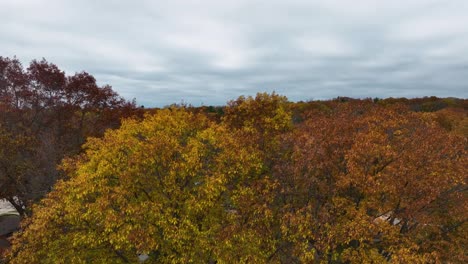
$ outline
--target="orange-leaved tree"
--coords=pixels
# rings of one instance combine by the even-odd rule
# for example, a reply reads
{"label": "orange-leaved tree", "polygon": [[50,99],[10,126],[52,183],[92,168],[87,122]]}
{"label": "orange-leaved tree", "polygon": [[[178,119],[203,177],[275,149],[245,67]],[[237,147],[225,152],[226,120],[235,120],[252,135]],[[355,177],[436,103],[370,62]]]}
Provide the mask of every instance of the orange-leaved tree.
{"label": "orange-leaved tree", "polygon": [[368,102],[338,105],[332,113],[314,113],[284,141],[291,151],[288,159],[284,159],[278,166],[277,178],[282,186],[278,201],[284,212],[282,222],[283,235],[289,243],[284,248],[292,258],[304,262],[370,263],[390,261],[396,263],[423,263],[443,261],[466,262],[465,252],[467,223],[466,196],[466,138],[446,133],[443,129],[420,113],[411,113],[403,106],[377,107]]}

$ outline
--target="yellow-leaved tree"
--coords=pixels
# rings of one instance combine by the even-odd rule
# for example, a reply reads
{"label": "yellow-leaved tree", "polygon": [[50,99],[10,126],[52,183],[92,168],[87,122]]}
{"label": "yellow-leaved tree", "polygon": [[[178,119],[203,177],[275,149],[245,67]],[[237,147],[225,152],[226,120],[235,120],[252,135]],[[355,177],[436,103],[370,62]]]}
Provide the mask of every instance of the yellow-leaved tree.
{"label": "yellow-leaved tree", "polygon": [[[242,179],[258,176],[263,166],[257,150],[245,146],[224,127],[212,123],[204,116],[191,114],[183,109],[171,108],[148,116],[141,122],[130,120],[125,121],[120,129],[107,132],[103,139],[92,139],[87,142],[85,154],[78,158],[66,160],[63,166],[70,176],[69,180],[59,182],[51,193],[34,208],[32,217],[26,221],[23,231],[16,234],[9,258],[11,263],[117,263],[136,262],[139,255],[144,254],[149,256],[148,263],[204,263],[229,257],[229,238],[222,238],[229,222],[229,215],[235,212],[235,203],[229,195],[242,185]],[[222,240],[226,243],[217,243]]]}

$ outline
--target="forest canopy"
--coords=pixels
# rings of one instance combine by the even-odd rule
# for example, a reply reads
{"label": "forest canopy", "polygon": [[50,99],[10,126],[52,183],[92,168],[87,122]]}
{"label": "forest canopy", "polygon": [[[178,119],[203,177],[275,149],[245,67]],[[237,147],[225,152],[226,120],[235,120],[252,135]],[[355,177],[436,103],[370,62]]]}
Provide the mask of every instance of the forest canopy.
{"label": "forest canopy", "polygon": [[[125,119],[120,128],[106,131],[103,137],[89,138],[81,154],[64,159],[60,167],[65,175],[41,201],[33,206],[32,214],[24,220],[22,230],[14,235],[12,248],[7,256],[10,263],[119,263],[138,262],[143,255],[146,263],[413,263],[466,263],[467,227],[466,170],[467,159],[466,100],[429,98],[421,99],[375,99],[357,100],[346,98],[324,101],[291,103],[283,96],[263,93],[253,97],[240,97],[221,108],[176,106],[148,111],[142,120],[136,117]],[[4,144],[11,144],[11,137],[5,136]]]}

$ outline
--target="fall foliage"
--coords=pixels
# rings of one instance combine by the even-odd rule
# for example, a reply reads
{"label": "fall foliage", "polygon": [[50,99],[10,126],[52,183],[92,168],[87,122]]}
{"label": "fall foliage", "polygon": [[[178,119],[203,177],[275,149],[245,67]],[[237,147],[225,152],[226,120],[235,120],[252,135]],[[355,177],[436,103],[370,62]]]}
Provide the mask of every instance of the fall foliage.
{"label": "fall foliage", "polygon": [[296,255],[301,262],[370,262],[423,263],[445,261],[465,262],[466,258],[463,248],[466,243],[466,198],[463,190],[466,186],[466,138],[447,134],[431,120],[418,113],[411,113],[403,107],[380,108],[364,102],[363,104],[347,104],[340,106],[332,113],[314,113],[291,134],[286,136],[290,162],[282,162],[279,166],[278,177],[280,181],[284,212],[282,222],[285,238],[291,242],[291,255]]}
{"label": "fall foliage", "polygon": [[[348,262],[435,262],[445,260],[463,261],[466,229],[466,202],[462,191],[465,187],[466,138],[446,133],[431,116],[410,112],[402,106],[388,108],[376,107],[369,103],[340,105],[331,113],[311,112],[306,120],[291,131],[291,120],[287,113],[287,102],[279,96],[260,94],[255,98],[240,98],[230,104],[220,125],[200,115],[192,114],[183,109],[167,109],[148,116],[142,123],[129,119],[119,130],[108,132],[103,140],[95,139],[88,141],[86,154],[74,160],[66,160],[63,165],[72,179],[58,183],[54,191],[36,207],[34,216],[28,221],[24,232],[17,235],[12,262],[36,262],[43,258],[54,262],[71,262],[98,259],[104,262],[136,261],[138,254],[149,254],[151,260],[157,262]],[[276,153],[265,153],[274,149]]]}
{"label": "fall foliage", "polygon": [[0,192],[0,199],[6,199],[14,205],[20,214],[27,214],[30,204],[44,196],[51,188],[60,175],[56,167],[65,156],[74,155],[80,152],[80,148],[88,136],[101,136],[107,128],[117,128],[120,123],[120,118],[139,114],[134,104],[125,100],[119,96],[108,86],[99,87],[93,76],[85,72],[76,73],[69,77],[55,65],[44,60],[31,62],[28,68],[24,69],[20,62],[16,59],[0,57]]}
{"label": "fall foliage", "polygon": [[[2,106],[19,115],[45,115],[37,125],[38,132],[49,117],[57,130],[53,134],[39,133],[41,139],[48,135],[51,140],[61,140],[62,153],[74,154],[62,160],[60,168],[64,176],[42,200],[35,205],[12,240],[13,246],[7,254],[8,263],[134,263],[145,255],[144,263],[463,263],[468,261],[465,248],[468,241],[466,185],[467,145],[465,101],[442,101],[432,98],[414,100],[392,99],[357,100],[345,98],[327,101],[291,103],[283,95],[261,93],[253,97],[239,97],[220,110],[182,106],[153,110],[142,118],[126,118],[118,129],[108,130],[99,138],[105,127],[118,127],[99,118],[108,110],[125,106],[110,89],[96,87],[92,77],[84,72],[65,79],[57,68],[43,61],[33,63],[29,71],[15,70],[35,80],[8,85],[20,93],[30,84],[41,92],[33,92],[31,100],[15,96],[14,92],[5,93]],[[22,130],[18,121],[14,127],[0,126],[0,145],[0,161],[7,165],[1,175],[6,186],[13,186],[11,193],[0,193],[4,197],[15,195],[28,186],[31,172],[41,168],[35,134],[13,133],[12,129]],[[89,131],[88,122],[100,123],[99,131]],[[57,107],[74,110],[66,113],[51,111]],[[85,137],[90,135],[81,152],[77,148]],[[14,61],[2,59],[13,69],[18,66]],[[88,89],[103,92],[96,95],[85,94]],[[52,119],[41,110],[57,116]],[[81,133],[65,133],[68,129]]]}

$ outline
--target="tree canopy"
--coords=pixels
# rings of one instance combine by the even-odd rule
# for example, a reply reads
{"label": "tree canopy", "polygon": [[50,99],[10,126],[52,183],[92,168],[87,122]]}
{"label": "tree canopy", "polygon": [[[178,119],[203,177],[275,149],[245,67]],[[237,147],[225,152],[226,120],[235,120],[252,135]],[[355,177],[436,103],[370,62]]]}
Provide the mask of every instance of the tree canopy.
{"label": "tree canopy", "polygon": [[143,120],[126,119],[119,129],[107,131],[103,138],[93,138],[88,140],[81,155],[65,159],[61,166],[68,178],[59,181],[48,195],[34,207],[32,216],[24,221],[22,231],[15,234],[8,258],[11,263],[117,263],[138,262],[138,255],[148,255],[147,263],[412,263],[466,262],[467,215],[466,190],[467,138],[458,127],[464,119],[454,112],[444,119],[436,112],[416,112],[400,103],[383,104],[375,100],[342,100],[308,107],[295,119],[297,107],[284,97],[274,94],[259,94],[255,97],[241,97],[227,104],[222,119],[214,120],[201,113],[195,113],[186,107],[172,107],[147,114]]}

